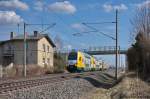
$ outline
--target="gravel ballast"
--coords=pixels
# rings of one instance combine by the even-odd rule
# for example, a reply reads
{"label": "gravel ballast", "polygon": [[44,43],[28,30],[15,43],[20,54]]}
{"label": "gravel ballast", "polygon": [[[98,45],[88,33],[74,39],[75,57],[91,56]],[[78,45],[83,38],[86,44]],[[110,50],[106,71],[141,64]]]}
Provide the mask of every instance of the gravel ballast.
{"label": "gravel ballast", "polygon": [[101,96],[97,99],[102,99],[106,96],[106,98],[104,99],[108,99],[107,97],[111,95],[110,94],[106,95],[106,94],[107,92],[108,94],[107,89],[112,88],[115,82],[114,77],[111,76],[106,73],[98,72],[91,72],[91,74],[87,76],[81,75],[78,77],[77,77],[63,81],[58,81],[54,83],[51,83],[43,85],[33,87],[29,88],[19,89],[21,90],[14,91],[1,95],[0,94],[0,99],[93,99],[93,96],[92,98],[88,97],[93,95],[89,94],[96,91],[97,94],[97,90],[102,89],[102,90],[100,94],[104,93],[103,94],[103,96],[99,95]]}
{"label": "gravel ballast", "polygon": [[1,99],[79,99],[83,94],[88,92],[92,90],[94,88],[92,84],[89,82],[83,79],[75,78],[76,79],[72,79],[61,82],[59,82],[51,84],[44,85],[36,87],[33,87],[29,89],[19,90],[5,94],[6,95],[0,95]]}

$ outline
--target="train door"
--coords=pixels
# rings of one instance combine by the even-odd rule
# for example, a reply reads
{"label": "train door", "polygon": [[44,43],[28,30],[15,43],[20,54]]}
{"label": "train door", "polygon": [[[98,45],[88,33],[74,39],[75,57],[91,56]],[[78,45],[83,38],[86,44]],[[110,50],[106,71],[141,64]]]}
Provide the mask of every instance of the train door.
{"label": "train door", "polygon": [[87,55],[86,54],[84,59],[86,60],[84,60],[85,66],[84,70],[87,71],[89,71],[91,67],[90,61],[91,63],[90,56]]}

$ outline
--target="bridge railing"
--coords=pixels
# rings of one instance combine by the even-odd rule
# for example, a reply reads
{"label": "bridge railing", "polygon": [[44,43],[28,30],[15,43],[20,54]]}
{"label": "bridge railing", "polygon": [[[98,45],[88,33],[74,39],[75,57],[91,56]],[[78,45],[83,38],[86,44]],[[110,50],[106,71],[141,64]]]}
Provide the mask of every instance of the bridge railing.
{"label": "bridge railing", "polygon": [[[105,46],[103,47],[90,47],[87,49],[83,49],[81,50],[85,52],[90,51],[115,51],[116,49],[116,47],[114,46]],[[119,47],[121,46],[118,46],[118,50],[127,50]]]}
{"label": "bridge railing", "polygon": [[[114,46],[106,46],[102,47],[90,47],[86,49],[63,49],[56,52],[67,53],[68,53],[72,51],[80,51],[84,52],[95,51],[115,51],[116,49],[116,47]],[[118,50],[121,51],[125,51],[128,49],[122,48],[119,46],[118,47]]]}

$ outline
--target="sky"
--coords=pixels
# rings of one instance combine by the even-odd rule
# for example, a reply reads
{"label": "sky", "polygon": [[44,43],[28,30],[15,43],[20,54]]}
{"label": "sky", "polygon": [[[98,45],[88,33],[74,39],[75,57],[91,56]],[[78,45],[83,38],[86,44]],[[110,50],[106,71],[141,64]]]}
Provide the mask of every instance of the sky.
{"label": "sky", "polygon": [[[26,32],[29,34],[33,34],[33,31],[36,30],[41,31],[46,29],[47,30],[43,32],[48,34],[52,39],[53,40],[57,37],[59,37],[63,43],[63,48],[66,49],[71,49],[73,48],[78,49],[89,48],[90,46],[94,47],[95,46],[99,47],[100,46],[115,46],[115,41],[108,37],[103,35],[98,32],[94,32],[86,33],[83,32],[94,31],[83,24],[81,23],[89,23],[98,22],[96,23],[105,22],[114,22],[115,20],[115,10],[117,9],[119,10],[118,21],[119,40],[119,44],[121,48],[125,49],[129,48],[132,42],[131,38],[132,26],[131,21],[133,18],[137,8],[138,8],[145,5],[150,2],[149,0],[93,0],[0,0],[0,40],[4,40],[9,39],[10,35],[9,35],[11,31],[15,32],[17,34],[15,35],[23,34],[23,24],[24,22],[28,24],[44,24],[43,25],[39,25],[30,25],[26,26]],[[115,37],[115,24],[110,23],[107,23],[103,24],[87,24],[95,28],[99,31],[104,33],[110,36]],[[50,26],[56,22],[56,26]],[[78,35],[73,35],[73,34],[77,34]],[[44,25],[45,24],[47,24],[49,25]],[[19,23],[19,28],[18,26]],[[47,28],[50,27],[52,28]]]}

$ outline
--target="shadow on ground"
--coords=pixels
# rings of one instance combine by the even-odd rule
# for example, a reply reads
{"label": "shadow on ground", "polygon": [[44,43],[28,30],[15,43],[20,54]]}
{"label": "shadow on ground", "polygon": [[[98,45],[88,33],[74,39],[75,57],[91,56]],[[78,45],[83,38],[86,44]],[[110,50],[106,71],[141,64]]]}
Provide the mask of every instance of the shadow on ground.
{"label": "shadow on ground", "polygon": [[99,80],[89,77],[84,77],[83,79],[87,80],[88,81],[94,86],[98,88],[103,88],[107,89],[112,87],[112,84],[109,84],[105,82],[100,82]]}
{"label": "shadow on ground", "polygon": [[98,88],[102,88],[107,89],[111,88],[121,81],[123,79],[121,77],[117,80],[114,79],[116,78],[108,74],[104,73],[99,73],[101,74],[96,74],[86,77],[77,77],[75,78],[80,78],[86,80],[92,84],[94,86]]}

